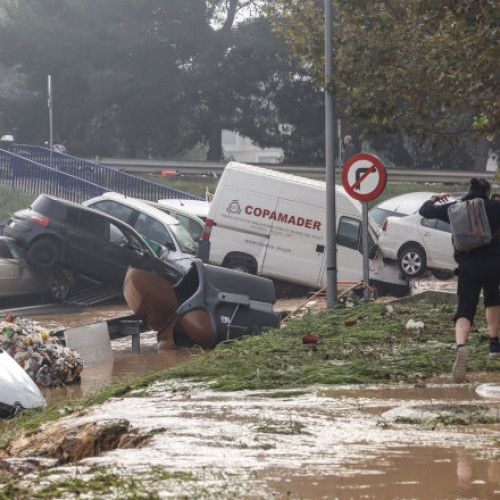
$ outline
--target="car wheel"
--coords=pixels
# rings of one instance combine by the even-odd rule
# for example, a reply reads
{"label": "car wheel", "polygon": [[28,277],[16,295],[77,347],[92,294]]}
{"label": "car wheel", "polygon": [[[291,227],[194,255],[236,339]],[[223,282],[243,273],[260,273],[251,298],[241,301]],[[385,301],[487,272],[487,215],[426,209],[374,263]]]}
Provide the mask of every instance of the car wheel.
{"label": "car wheel", "polygon": [[28,249],[26,257],[29,263],[40,268],[48,269],[56,265],[59,260],[59,251],[57,243],[53,240],[45,238],[43,239],[39,239],[32,243]]}
{"label": "car wheel", "polygon": [[250,274],[254,274],[253,267],[248,259],[241,257],[230,257],[224,265],[224,267],[245,273]]}
{"label": "car wheel", "polygon": [[445,281],[450,279],[454,277],[454,272],[452,271],[433,269],[432,268],[431,273],[436,279]]}
{"label": "car wheel", "polygon": [[73,281],[72,276],[68,273],[63,271],[56,273],[52,274],[49,279],[49,288],[50,294],[55,300],[59,301],[63,301],[67,299],[70,294]]}
{"label": "car wheel", "polygon": [[399,252],[399,266],[403,274],[409,278],[413,278],[421,276],[426,270],[426,257],[425,252],[421,249],[417,247],[408,247]]}

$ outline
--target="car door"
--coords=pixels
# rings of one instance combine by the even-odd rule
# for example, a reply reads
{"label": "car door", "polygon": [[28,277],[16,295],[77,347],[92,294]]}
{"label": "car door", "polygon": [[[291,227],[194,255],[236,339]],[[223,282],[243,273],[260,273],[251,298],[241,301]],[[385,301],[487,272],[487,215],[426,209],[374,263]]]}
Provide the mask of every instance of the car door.
{"label": "car door", "polygon": [[80,209],[76,207],[68,207],[66,219],[66,251],[63,257],[63,264],[67,267],[77,270],[80,273],[100,281],[102,276],[107,274],[107,265],[102,262],[103,245],[107,237],[107,220],[98,213],[92,213],[92,211]]}
{"label": "car door", "polygon": [[129,266],[154,271],[163,270],[164,267],[160,260],[156,258],[146,244],[138,238],[134,232],[124,225],[118,225],[112,222],[109,224],[109,240],[107,246],[109,253],[116,268],[116,274],[120,273],[122,283]]}
{"label": "car door", "polygon": [[418,229],[427,254],[427,263],[428,267],[433,267],[447,269],[454,269],[457,265],[454,259],[450,227],[448,223],[435,219],[429,219],[421,217],[419,224]]}

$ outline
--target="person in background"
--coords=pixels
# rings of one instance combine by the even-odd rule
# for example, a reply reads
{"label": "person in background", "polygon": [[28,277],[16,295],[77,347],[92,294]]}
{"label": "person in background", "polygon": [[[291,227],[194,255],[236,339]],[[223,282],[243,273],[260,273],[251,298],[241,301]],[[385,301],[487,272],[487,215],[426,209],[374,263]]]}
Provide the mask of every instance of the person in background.
{"label": "person in background", "polygon": [[[457,288],[458,302],[455,318],[456,355],[452,370],[452,378],[455,383],[461,383],[466,381],[466,363],[469,353],[466,343],[472,326],[482,290],[484,298],[484,304],[490,339],[489,349],[491,357],[500,357],[500,346],[498,337],[500,324],[500,240],[497,236],[488,244],[467,252],[455,252],[454,257],[458,264],[457,272],[458,278],[458,284]],[[485,207],[492,234],[498,232],[500,228],[500,201],[490,199],[491,186],[486,179],[471,178],[468,193],[461,200],[468,200],[480,197],[485,200]],[[451,193],[441,193],[432,196],[430,200],[426,201],[419,210],[420,215],[427,218],[436,218],[449,223],[448,208],[452,203],[441,203],[447,201]]]}
{"label": "person in background", "polygon": [[343,140],[342,156],[343,164],[344,166],[348,160],[355,154],[357,153],[356,148],[354,144],[350,135],[346,135]]}
{"label": "person in background", "polygon": [[497,200],[500,201],[500,193],[493,193],[490,198],[493,200]]}

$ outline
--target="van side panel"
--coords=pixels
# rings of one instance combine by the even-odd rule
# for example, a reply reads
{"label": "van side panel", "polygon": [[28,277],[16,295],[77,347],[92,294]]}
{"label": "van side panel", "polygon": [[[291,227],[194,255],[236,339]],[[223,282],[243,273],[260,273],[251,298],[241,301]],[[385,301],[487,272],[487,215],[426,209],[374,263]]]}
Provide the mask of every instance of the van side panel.
{"label": "van side panel", "polygon": [[[227,255],[236,252],[251,256],[258,263],[257,273],[261,275],[302,284],[317,288],[326,284],[326,183],[230,161],[222,175],[209,210],[208,219],[213,220],[210,238],[210,250],[208,263],[222,265]],[[363,280],[363,259],[360,240],[362,208],[360,202],[349,197],[340,186],[336,186],[337,268],[337,281],[342,282],[357,282]],[[380,279],[385,271],[379,265],[374,273]],[[376,241],[377,235],[370,226],[371,238]],[[370,261],[372,269],[375,262]],[[396,282],[401,281],[394,276]]]}
{"label": "van side panel", "polygon": [[[317,286],[325,258],[325,221],[326,212],[315,206],[311,205],[310,201],[324,198],[324,193],[315,189],[289,190],[289,186],[284,183],[275,211],[269,214],[265,218],[271,226],[269,241],[262,268],[262,274],[312,286]],[[304,192],[308,193],[308,203],[304,203],[303,196]],[[293,191],[300,195],[298,200],[293,199]]]}
{"label": "van side panel", "polygon": [[[227,183],[220,182],[222,189],[217,191],[216,199],[212,202],[208,218],[213,218],[215,223],[211,233],[210,254],[209,263],[218,265],[222,264],[227,255],[237,252],[251,255],[257,263],[257,273],[261,274],[262,261],[266,251],[271,226],[263,222],[261,218],[252,216],[254,208],[268,212],[275,211],[276,196],[268,193],[273,190],[279,191],[280,180],[276,180],[266,185],[261,192],[257,192],[258,186],[254,183],[249,184],[245,175],[229,176]],[[259,207],[254,207],[258,199]]]}

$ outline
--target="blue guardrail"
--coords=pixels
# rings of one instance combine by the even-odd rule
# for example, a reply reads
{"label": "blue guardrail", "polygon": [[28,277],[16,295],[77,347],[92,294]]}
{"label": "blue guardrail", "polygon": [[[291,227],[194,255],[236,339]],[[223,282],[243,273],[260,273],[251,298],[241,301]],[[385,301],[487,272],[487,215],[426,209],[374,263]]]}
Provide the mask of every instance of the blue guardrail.
{"label": "blue guardrail", "polygon": [[113,169],[102,165],[38,146],[15,144],[10,146],[8,151],[0,149],[0,183],[11,188],[33,195],[44,193],[72,201],[80,202],[108,191],[112,191],[136,198],[152,201],[167,198],[200,200],[202,198]]}

